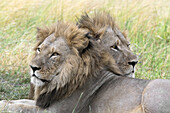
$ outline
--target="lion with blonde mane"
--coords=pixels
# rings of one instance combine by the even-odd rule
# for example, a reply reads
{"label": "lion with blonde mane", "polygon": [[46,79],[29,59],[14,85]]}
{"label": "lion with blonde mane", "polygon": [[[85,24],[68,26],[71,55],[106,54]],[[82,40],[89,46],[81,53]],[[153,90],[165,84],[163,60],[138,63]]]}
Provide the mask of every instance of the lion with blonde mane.
{"label": "lion with blonde mane", "polygon": [[[35,95],[34,97],[37,101],[37,105],[44,107],[48,107],[52,102],[49,102],[49,100],[54,101],[67,97],[73,93],[77,88],[83,85],[87,78],[91,76],[95,76],[98,71],[102,69],[103,65],[107,63],[107,62],[111,64],[112,70],[114,72],[117,74],[122,74],[115,62],[109,54],[101,55],[102,53],[97,49],[89,51],[92,45],[86,37],[86,31],[81,30],[74,26],[69,24],[65,24],[59,21],[57,24],[49,28],[43,28],[38,30],[38,36],[37,34],[38,43],[35,49],[36,51],[35,56],[32,60],[30,65],[31,69],[31,81],[35,86]],[[46,98],[48,102],[44,102]],[[104,58],[107,57],[107,61],[106,58]]]}

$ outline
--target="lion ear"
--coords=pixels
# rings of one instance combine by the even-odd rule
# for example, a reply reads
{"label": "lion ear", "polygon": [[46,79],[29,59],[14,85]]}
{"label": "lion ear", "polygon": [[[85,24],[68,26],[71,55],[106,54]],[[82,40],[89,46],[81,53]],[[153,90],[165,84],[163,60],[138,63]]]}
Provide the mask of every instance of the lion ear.
{"label": "lion ear", "polygon": [[100,41],[103,37],[103,35],[107,32],[111,32],[109,31],[113,29],[112,28],[107,26],[105,27],[104,27],[98,30],[99,31],[95,34],[94,38],[95,37],[97,41]]}
{"label": "lion ear", "polygon": [[37,38],[36,36],[37,40],[37,41],[41,41],[45,39],[49,34],[50,32],[48,28],[46,27],[42,28],[38,27],[36,28],[37,30]]}
{"label": "lion ear", "polygon": [[89,43],[89,39],[84,35],[85,36],[79,36],[73,39],[72,44],[79,52],[81,52],[86,48],[87,48]]}
{"label": "lion ear", "polygon": [[55,31],[55,24],[50,27],[45,27],[47,26],[43,27],[36,27],[37,31],[37,39],[38,41],[43,40],[51,34],[53,34]]}

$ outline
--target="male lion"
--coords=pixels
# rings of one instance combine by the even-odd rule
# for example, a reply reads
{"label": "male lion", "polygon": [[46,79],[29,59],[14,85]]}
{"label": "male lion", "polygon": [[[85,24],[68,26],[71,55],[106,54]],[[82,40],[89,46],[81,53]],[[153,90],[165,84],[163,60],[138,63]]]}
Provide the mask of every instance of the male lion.
{"label": "male lion", "polygon": [[[37,105],[44,108],[48,107],[54,101],[61,99],[70,95],[79,87],[83,85],[87,78],[91,76],[96,76],[95,73],[103,68],[101,67],[107,63],[107,62],[111,64],[110,67],[112,67],[112,71],[117,74],[121,74],[121,72],[114,61],[109,54],[101,56],[102,52],[98,52],[95,48],[95,54],[87,50],[93,45],[89,43],[88,38],[85,38],[85,31],[81,30],[76,27],[72,25],[68,25],[61,22],[59,22],[50,28],[43,29],[39,29],[37,37],[38,39],[38,43],[35,49],[37,51],[34,58],[32,60],[30,65],[31,69],[31,81],[35,86],[35,100],[37,100]],[[64,36],[67,39],[63,39]],[[49,98],[51,101],[50,103]],[[107,61],[106,58],[104,58],[107,57]],[[99,60],[100,57],[100,62]]]}
{"label": "male lion", "polygon": [[53,25],[57,27],[47,28],[44,30],[40,29],[40,35],[38,35],[38,44],[35,49],[37,52],[33,58],[31,64],[32,72],[31,74],[32,78],[32,82],[38,88],[35,88],[36,92],[36,102],[32,100],[20,100],[5,102],[7,101],[0,101],[0,107],[2,110],[7,109],[7,111],[20,112],[45,112],[44,109],[48,112],[65,113],[90,113],[88,112],[95,113],[139,113],[139,112],[143,113],[147,112],[158,113],[166,113],[170,112],[170,94],[170,87],[169,89],[170,81],[168,80],[151,80],[153,81],[146,80],[136,79],[114,75],[117,74],[122,74],[118,67],[113,58],[109,53],[105,47],[101,47],[94,37],[89,37],[85,31],[76,27],[76,26],[59,22],[55,25]]}
{"label": "male lion", "polygon": [[81,17],[78,21],[78,24],[80,28],[88,29],[89,31],[89,36],[91,35],[96,39],[94,40],[98,41],[101,46],[109,51],[110,54],[112,55],[116,62],[119,67],[125,76],[135,78],[135,73],[134,75],[135,69],[135,65],[138,63],[137,56],[131,52],[129,45],[130,47],[130,44],[126,37],[127,37],[125,33],[121,33],[118,27],[115,23],[114,19],[107,13],[103,12],[104,13],[98,12],[97,12],[90,18],[88,14],[86,13],[83,15]]}

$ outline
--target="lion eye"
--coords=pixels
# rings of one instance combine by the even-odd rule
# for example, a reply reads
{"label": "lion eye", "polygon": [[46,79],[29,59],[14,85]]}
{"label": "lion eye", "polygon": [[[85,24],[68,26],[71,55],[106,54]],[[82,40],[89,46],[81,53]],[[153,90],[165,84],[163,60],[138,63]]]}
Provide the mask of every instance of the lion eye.
{"label": "lion eye", "polygon": [[40,51],[40,48],[37,48],[37,52],[39,55]]}
{"label": "lion eye", "polygon": [[56,57],[60,55],[59,53],[55,52],[51,54],[50,59],[52,57]]}
{"label": "lion eye", "polygon": [[119,49],[117,45],[114,45],[110,47],[112,50],[118,51]]}

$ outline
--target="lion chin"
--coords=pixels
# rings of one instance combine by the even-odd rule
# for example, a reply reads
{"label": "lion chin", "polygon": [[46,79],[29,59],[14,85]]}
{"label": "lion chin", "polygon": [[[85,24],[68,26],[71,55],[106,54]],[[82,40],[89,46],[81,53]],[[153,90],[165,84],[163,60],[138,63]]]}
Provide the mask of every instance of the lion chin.
{"label": "lion chin", "polygon": [[131,73],[125,76],[129,77],[134,78],[135,78],[135,73]]}
{"label": "lion chin", "polygon": [[34,77],[31,77],[31,83],[34,84],[34,85],[39,87],[45,85],[45,83],[38,79]]}

